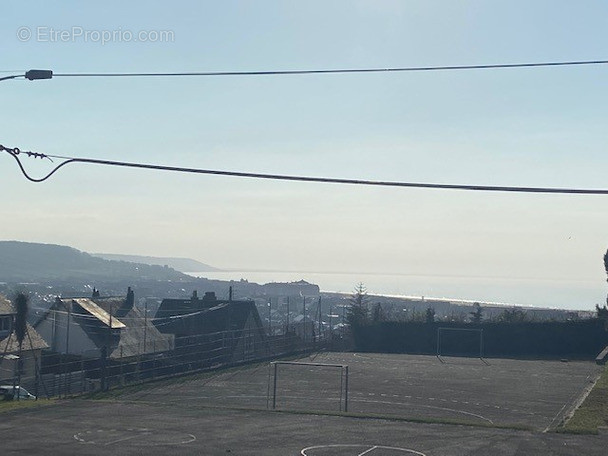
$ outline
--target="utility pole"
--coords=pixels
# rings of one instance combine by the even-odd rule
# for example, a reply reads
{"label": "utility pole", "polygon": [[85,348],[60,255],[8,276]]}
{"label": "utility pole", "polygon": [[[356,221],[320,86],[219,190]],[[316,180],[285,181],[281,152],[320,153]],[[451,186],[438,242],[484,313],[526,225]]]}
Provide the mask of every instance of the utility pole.
{"label": "utility pole", "polygon": [[144,328],[144,336],[143,347],[143,351],[144,355],[146,353],[147,339],[147,316],[148,310],[147,306],[147,302],[146,300],[144,307],[144,323],[145,321]]}
{"label": "utility pole", "polygon": [[111,303],[109,314],[109,325],[107,339],[106,343],[105,350],[102,350],[102,391],[109,391],[109,379],[107,375],[107,359],[110,355],[110,347],[112,331],[112,320],[113,306]]}
{"label": "utility pole", "polygon": [[321,302],[321,296],[319,296],[318,305],[318,333],[317,337],[319,341],[321,340],[322,322]]}
{"label": "utility pole", "polygon": [[306,299],[305,296],[301,296],[303,297],[303,317],[302,321],[303,331],[303,340],[305,344],[306,342],[306,301],[305,303]]}
{"label": "utility pole", "polygon": [[332,343],[333,345],[333,323],[332,319],[333,315],[333,308],[331,300],[330,299],[329,310],[329,339],[330,347]]}
{"label": "utility pole", "polygon": [[289,296],[287,296],[287,325],[286,332],[290,331],[289,330],[290,316],[290,303]]}
{"label": "utility pole", "polygon": [[268,333],[270,337],[272,335],[271,318],[271,299],[269,296],[268,303]]}
{"label": "utility pole", "polygon": [[[67,319],[66,334],[66,347],[65,352],[69,357],[69,343],[71,314],[72,306],[71,301],[68,307]],[[64,372],[64,380],[66,384],[65,387],[65,397],[67,398],[68,393],[70,393],[71,377],[71,373],[69,368],[66,364],[66,372]]]}
{"label": "utility pole", "polygon": [[67,322],[66,331],[66,348],[65,350],[66,354],[69,354],[69,349],[70,329],[71,313],[72,307],[71,302],[69,306],[68,304]]}
{"label": "utility pole", "polygon": [[[23,362],[22,355],[22,346],[27,330],[28,297],[23,293],[19,293],[15,299],[16,315],[14,321],[14,330],[18,345],[18,357],[16,361],[17,369],[17,378],[16,380],[20,388]],[[17,400],[19,401],[21,395],[19,391],[17,394]],[[15,383],[13,383],[13,395],[15,392]]]}
{"label": "utility pole", "polygon": [[111,341],[112,331],[112,316],[113,306],[111,303],[110,307],[109,318],[109,325],[106,345],[109,351]]}

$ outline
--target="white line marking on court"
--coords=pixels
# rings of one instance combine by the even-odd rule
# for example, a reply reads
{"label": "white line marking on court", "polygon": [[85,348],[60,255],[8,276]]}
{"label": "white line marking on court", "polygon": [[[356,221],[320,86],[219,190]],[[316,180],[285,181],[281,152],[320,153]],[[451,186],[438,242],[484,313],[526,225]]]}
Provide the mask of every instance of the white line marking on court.
{"label": "white line marking on court", "polygon": [[141,436],[150,435],[150,433],[146,433],[142,434],[137,434],[129,436],[119,439],[105,443],[104,446],[113,445],[113,444],[122,442],[130,440],[137,438]]}
{"label": "white line marking on court", "polygon": [[302,449],[300,453],[301,456],[309,456],[307,451],[311,450],[320,449],[345,448],[368,448],[362,453],[356,456],[362,456],[378,449],[382,449],[391,450],[398,452],[418,455],[419,456],[427,456],[426,454],[412,449],[407,448],[376,445],[369,447],[369,445],[359,444],[331,444],[327,445],[320,445],[312,446]]}
{"label": "white line marking on court", "polygon": [[[440,407],[427,405],[416,404],[413,406],[419,407],[440,410],[449,411],[453,412],[467,415],[475,417],[488,422],[491,424],[494,424],[492,420],[483,416],[474,413],[456,409],[452,409],[444,407]],[[357,399],[355,400],[351,400],[351,402],[379,403],[379,404],[383,403],[393,405],[412,405],[414,404],[400,403],[391,402],[383,401],[373,401]]]}
{"label": "white line marking on court", "polygon": [[[86,441],[84,439],[80,437],[80,434],[76,434],[72,437],[76,440],[81,443],[86,443]],[[89,432],[88,430],[87,432]]]}
{"label": "white line marking on court", "polygon": [[180,444],[188,444],[193,442],[196,441],[196,436],[192,434],[185,434],[190,438],[187,440],[185,440],[181,442],[178,443]]}
{"label": "white line marking on court", "polygon": [[[130,428],[124,430],[112,429],[108,430],[98,429],[96,432],[98,436],[103,436],[105,432],[109,433],[122,432],[134,432],[135,434],[109,441],[104,443],[96,440],[89,440],[90,437],[95,438],[91,430],[74,434],[73,438],[80,443],[83,444],[107,446],[140,438],[149,436],[155,433],[150,429],[134,429]],[[179,445],[188,444],[196,441],[196,435],[185,433],[181,441],[166,441],[160,443],[163,445]],[[135,441],[134,446],[142,447],[151,446],[156,446],[143,440],[140,442]],[[160,433],[162,437],[162,431]]]}
{"label": "white line marking on court", "polygon": [[591,373],[587,375],[586,380],[590,381],[583,390],[582,392],[577,392],[567,400],[567,401],[561,408],[552,420],[547,428],[543,430],[543,433],[547,433],[562,414],[569,415],[565,410],[569,405],[570,413],[573,413],[584,401],[591,391],[595,385],[599,378],[599,374],[592,375]]}

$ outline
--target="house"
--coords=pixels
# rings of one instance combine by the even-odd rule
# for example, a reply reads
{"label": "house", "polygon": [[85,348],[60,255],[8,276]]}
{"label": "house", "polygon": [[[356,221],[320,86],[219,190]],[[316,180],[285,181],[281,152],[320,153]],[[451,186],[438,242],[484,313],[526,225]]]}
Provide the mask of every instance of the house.
{"label": "house", "polygon": [[191,297],[186,299],[163,299],[154,318],[154,324],[162,333],[174,335],[176,348],[180,353],[187,353],[190,359],[210,364],[218,364],[259,358],[267,353],[268,349],[264,328],[254,301],[248,300],[218,300],[214,292],[207,292],[201,300],[195,290]]}
{"label": "house", "polygon": [[57,298],[51,307],[34,326],[46,341],[53,352],[83,356],[87,358],[99,358],[103,349],[107,347],[107,356],[112,359],[118,359],[166,351],[174,349],[173,336],[166,334],[161,334],[144,312],[134,305],[134,292],[129,288],[126,297],[101,297],[95,288],[91,297]]}
{"label": "house", "polygon": [[36,330],[30,325],[26,323],[26,333],[20,349],[18,341],[14,331],[14,322],[16,313],[10,301],[0,294],[0,383],[11,383],[18,375],[21,379],[21,383],[29,386],[35,383],[36,376],[40,371],[41,356],[42,350],[48,348],[48,345]]}

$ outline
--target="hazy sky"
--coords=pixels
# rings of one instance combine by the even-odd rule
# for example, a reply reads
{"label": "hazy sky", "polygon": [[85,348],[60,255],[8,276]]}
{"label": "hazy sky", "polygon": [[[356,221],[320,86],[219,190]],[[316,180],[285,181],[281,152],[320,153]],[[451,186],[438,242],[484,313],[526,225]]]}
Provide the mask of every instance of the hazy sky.
{"label": "hazy sky", "polygon": [[[442,72],[296,76],[131,79],[60,78],[44,81],[9,80],[0,83],[0,144],[51,154],[239,171],[420,182],[597,188],[608,188],[606,142],[607,137],[608,65],[570,67]],[[0,154],[0,186],[3,194],[0,239],[65,244],[90,252],[192,257],[221,268],[429,274],[539,281],[547,289],[544,304],[565,304],[552,284],[585,281],[590,291],[572,299],[572,307],[589,308],[606,298],[602,257],[608,246],[608,196],[521,195],[292,183],[166,173],[72,164],[41,185],[27,182],[10,156]],[[603,1],[247,1],[10,1],[0,4],[0,77],[33,68],[53,69],[55,73],[233,71],[458,65],[608,59],[608,4]],[[38,177],[50,169],[51,164],[30,159],[24,163]],[[141,32],[152,39],[134,43]],[[114,37],[102,44],[103,33]],[[469,297],[476,298],[473,280]]]}

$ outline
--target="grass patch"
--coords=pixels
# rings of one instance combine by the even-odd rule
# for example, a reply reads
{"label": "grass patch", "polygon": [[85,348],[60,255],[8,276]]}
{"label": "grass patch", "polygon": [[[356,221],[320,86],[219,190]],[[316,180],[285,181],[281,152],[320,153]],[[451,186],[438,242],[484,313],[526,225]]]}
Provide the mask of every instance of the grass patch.
{"label": "grass patch", "polygon": [[20,400],[22,401],[12,400],[7,401],[5,400],[0,400],[0,413],[16,410],[44,406],[49,405],[54,403],[55,401],[51,399],[39,399],[37,400]]}
{"label": "grass patch", "polygon": [[592,390],[583,403],[575,412],[573,416],[566,422],[564,426],[558,429],[558,432],[574,433],[579,434],[598,434],[598,427],[604,426],[608,426],[608,368],[604,367],[601,375]]}

